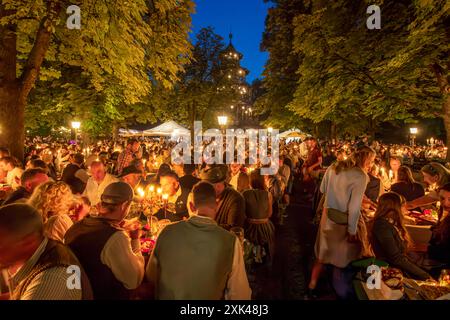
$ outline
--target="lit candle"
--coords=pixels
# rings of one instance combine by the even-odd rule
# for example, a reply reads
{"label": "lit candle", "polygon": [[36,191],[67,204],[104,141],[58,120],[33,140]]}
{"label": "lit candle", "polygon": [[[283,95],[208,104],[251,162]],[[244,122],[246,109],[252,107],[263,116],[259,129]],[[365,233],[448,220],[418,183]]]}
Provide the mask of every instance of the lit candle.
{"label": "lit candle", "polygon": [[169,195],[167,194],[163,194],[163,196],[162,197],[164,201],[167,201],[169,197]]}
{"label": "lit candle", "polygon": [[394,176],[393,172],[391,169],[389,172],[389,178],[392,180]]}
{"label": "lit candle", "polygon": [[155,186],[154,185],[150,185],[149,190],[152,194],[153,193],[155,189]]}
{"label": "lit candle", "polygon": [[157,189],[157,194],[160,195],[162,194],[162,189],[160,188]]}
{"label": "lit candle", "polygon": [[380,170],[382,176],[386,175],[385,174],[385,170],[383,166]]}
{"label": "lit candle", "polygon": [[141,198],[144,198],[145,194],[145,190],[144,192],[143,188],[139,187],[137,190],[137,192]]}

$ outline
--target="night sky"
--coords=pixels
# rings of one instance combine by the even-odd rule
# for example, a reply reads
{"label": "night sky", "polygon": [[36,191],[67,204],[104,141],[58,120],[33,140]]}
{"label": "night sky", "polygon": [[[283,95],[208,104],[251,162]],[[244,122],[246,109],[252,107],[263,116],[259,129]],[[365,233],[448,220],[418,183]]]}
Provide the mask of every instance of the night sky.
{"label": "night sky", "polygon": [[268,56],[266,52],[260,52],[260,47],[266,14],[269,6],[262,0],[195,0],[196,4],[196,12],[193,16],[193,24],[192,29],[194,34],[198,32],[202,27],[212,26],[217,34],[221,35],[225,40],[227,46],[229,41],[228,36],[231,30],[233,34],[233,44],[237,50],[243,54],[242,66],[250,70],[247,80],[250,84],[256,78],[260,77]]}

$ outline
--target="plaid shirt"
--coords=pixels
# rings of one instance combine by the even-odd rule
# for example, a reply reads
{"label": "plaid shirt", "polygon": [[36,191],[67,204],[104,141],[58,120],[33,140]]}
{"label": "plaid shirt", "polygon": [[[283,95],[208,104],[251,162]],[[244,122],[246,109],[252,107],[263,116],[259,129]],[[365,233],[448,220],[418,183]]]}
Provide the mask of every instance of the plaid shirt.
{"label": "plaid shirt", "polygon": [[125,167],[129,166],[132,161],[133,160],[137,157],[135,153],[134,153],[128,148],[127,148],[119,155],[118,160],[117,174],[120,175]]}

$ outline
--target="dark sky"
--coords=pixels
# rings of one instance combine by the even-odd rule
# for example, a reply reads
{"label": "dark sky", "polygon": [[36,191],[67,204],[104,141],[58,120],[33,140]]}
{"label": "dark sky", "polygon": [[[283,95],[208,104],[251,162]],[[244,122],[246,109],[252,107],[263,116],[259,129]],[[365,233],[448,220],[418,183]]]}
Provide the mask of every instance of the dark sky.
{"label": "dark sky", "polygon": [[192,29],[195,34],[203,27],[210,26],[214,27],[215,32],[224,38],[227,45],[229,41],[228,35],[231,29],[233,34],[233,44],[237,50],[245,56],[241,62],[242,66],[250,70],[247,80],[250,84],[256,78],[260,77],[265,63],[268,56],[266,52],[261,52],[259,48],[264,28],[264,23],[267,12],[268,5],[262,0],[195,0],[196,4],[196,12],[193,16],[193,24]]}

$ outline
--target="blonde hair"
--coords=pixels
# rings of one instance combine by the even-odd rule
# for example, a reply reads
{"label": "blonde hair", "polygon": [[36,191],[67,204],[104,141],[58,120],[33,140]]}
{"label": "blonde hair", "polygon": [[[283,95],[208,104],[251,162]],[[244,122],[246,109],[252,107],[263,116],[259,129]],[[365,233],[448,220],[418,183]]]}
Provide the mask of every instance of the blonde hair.
{"label": "blonde hair", "polygon": [[367,146],[363,146],[354,152],[352,154],[348,159],[342,161],[338,161],[334,166],[334,169],[336,173],[337,174],[341,173],[340,172],[348,170],[353,168],[358,167],[362,168],[368,158],[376,156],[376,152],[371,148]]}
{"label": "blonde hair", "polygon": [[28,201],[28,204],[34,207],[39,212],[43,219],[45,224],[49,218],[53,216],[65,214],[69,215],[70,211],[74,204],[74,197],[69,186],[65,183],[61,181],[56,182],[47,182],[40,185],[36,188]]}

